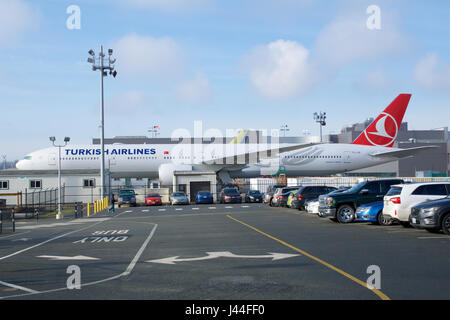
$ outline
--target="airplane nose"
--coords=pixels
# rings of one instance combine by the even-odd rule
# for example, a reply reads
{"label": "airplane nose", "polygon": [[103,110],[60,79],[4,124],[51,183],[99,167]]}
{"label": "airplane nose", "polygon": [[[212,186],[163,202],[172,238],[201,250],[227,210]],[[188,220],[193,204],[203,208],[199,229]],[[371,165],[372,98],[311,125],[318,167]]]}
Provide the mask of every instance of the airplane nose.
{"label": "airplane nose", "polygon": [[24,169],[24,161],[22,160],[18,161],[16,164],[16,168],[20,170],[20,169]]}

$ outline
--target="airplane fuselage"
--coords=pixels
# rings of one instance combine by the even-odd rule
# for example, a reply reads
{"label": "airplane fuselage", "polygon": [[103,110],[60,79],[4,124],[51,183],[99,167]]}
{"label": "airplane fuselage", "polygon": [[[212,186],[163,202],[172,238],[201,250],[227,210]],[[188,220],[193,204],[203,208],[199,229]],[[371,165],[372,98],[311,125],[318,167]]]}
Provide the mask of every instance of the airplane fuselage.
{"label": "airplane fuselage", "polygon": [[[232,177],[257,177],[279,173],[283,173],[287,176],[312,176],[336,174],[372,166],[396,160],[388,158],[381,159],[370,156],[374,153],[397,149],[393,148],[347,144],[320,144],[288,152],[281,153],[274,157],[267,159],[260,159],[254,164],[236,163],[227,163],[211,164],[209,168],[218,169],[226,168]],[[113,173],[139,173],[140,177],[157,178],[161,164],[186,165],[192,165],[194,170],[198,167],[205,167],[201,160],[219,158],[225,154],[230,145],[219,145],[212,148],[192,145],[184,146],[183,151],[176,145],[171,144],[167,145],[133,145],[105,145],[105,168]],[[100,145],[71,145],[60,148],[61,170],[100,170],[101,154]],[[58,168],[59,151],[57,147],[51,147],[28,154],[23,160],[19,161],[16,167],[23,170],[54,170]],[[246,146],[251,149],[251,145]]]}

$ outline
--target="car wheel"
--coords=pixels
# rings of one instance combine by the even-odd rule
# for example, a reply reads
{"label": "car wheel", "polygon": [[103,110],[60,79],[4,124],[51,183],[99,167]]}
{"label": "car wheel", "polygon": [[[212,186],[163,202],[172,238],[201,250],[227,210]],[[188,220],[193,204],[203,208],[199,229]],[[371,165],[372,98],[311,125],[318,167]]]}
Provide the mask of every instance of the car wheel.
{"label": "car wheel", "polygon": [[385,226],[390,225],[392,224],[392,220],[388,218],[387,218],[383,215],[382,211],[380,211],[377,216],[377,224]]}
{"label": "car wheel", "polygon": [[352,206],[348,205],[343,205],[338,208],[336,216],[337,220],[341,223],[351,223],[354,219],[355,210],[354,210]]}
{"label": "car wheel", "polygon": [[443,217],[441,225],[443,231],[446,235],[450,235],[450,213],[448,213]]}

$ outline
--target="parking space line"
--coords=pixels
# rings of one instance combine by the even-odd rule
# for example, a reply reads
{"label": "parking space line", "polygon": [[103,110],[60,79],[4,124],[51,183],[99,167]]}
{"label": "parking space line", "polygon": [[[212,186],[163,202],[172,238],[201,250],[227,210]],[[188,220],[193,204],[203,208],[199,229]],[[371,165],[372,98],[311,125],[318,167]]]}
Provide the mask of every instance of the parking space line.
{"label": "parking space line", "polygon": [[338,268],[328,263],[321,259],[316,257],[281,240],[262,231],[239,220],[227,214],[227,217],[255,231],[273,240],[278,242],[283,245],[288,247],[295,251],[300,253],[305,256],[306,256],[315,261],[333,270],[369,290],[373,291],[375,294],[383,300],[390,300],[390,298],[379,290],[374,288],[370,288],[366,283],[353,276]]}
{"label": "parking space line", "polygon": [[224,208],[230,209],[234,207],[231,206],[227,206]]}
{"label": "parking space line", "polygon": [[166,211],[166,209],[158,209],[158,211]]}
{"label": "parking space line", "polygon": [[17,285],[11,284],[6,282],[0,281],[0,285],[2,285],[16,289],[18,289],[29,293],[36,294],[40,292],[27,288]]}
{"label": "parking space line", "polygon": [[446,236],[426,236],[424,237],[417,237],[417,239],[446,239],[450,240],[450,237]]}
{"label": "parking space line", "polygon": [[208,207],[208,209],[216,209],[216,207]]}
{"label": "parking space line", "polygon": [[180,208],[176,208],[175,210],[178,211],[182,211],[184,209]]}
{"label": "parking space line", "polygon": [[197,207],[193,207],[192,210],[199,210],[199,208]]}
{"label": "parking space line", "polygon": [[151,210],[145,209],[143,210],[141,211],[143,212],[149,212]]}

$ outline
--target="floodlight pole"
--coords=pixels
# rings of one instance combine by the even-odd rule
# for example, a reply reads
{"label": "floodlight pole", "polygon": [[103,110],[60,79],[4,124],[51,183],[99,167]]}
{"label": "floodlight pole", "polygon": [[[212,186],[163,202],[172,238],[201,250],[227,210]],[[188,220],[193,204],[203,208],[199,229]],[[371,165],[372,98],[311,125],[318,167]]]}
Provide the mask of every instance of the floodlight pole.
{"label": "floodlight pole", "polygon": [[55,142],[55,137],[51,136],[53,137],[49,137],[51,142],[52,140],[53,146],[58,147],[58,211],[56,215],[56,219],[58,220],[63,219],[63,216],[61,208],[62,191],[61,188],[61,147],[65,147],[70,140],[67,136],[64,140],[65,144],[63,145],[56,145]]}
{"label": "floodlight pole", "polygon": [[105,195],[105,163],[104,140],[104,82],[103,78],[107,75],[107,70],[115,79],[117,73],[114,69],[114,64],[116,60],[111,57],[113,52],[112,48],[108,50],[109,57],[108,58],[108,64],[109,65],[105,66],[105,54],[103,51],[103,46],[101,46],[101,50],[99,56],[99,63],[100,64],[96,65],[96,59],[94,51],[90,49],[89,54],[93,57],[87,60],[94,65],[92,67],[93,71],[100,70],[101,86],[101,125],[100,123],[101,131],[101,163],[100,167],[101,179],[101,198],[103,199]]}
{"label": "floodlight pole", "polygon": [[105,180],[104,172],[105,164],[104,141],[104,79],[103,81],[104,73],[104,59],[103,46],[101,46],[100,58],[101,92],[101,199],[103,199],[104,198]]}
{"label": "floodlight pole", "polygon": [[322,126],[325,126],[326,124],[326,113],[324,112],[319,112],[319,114],[315,112],[313,115],[316,122],[320,124],[320,141],[322,144]]}

